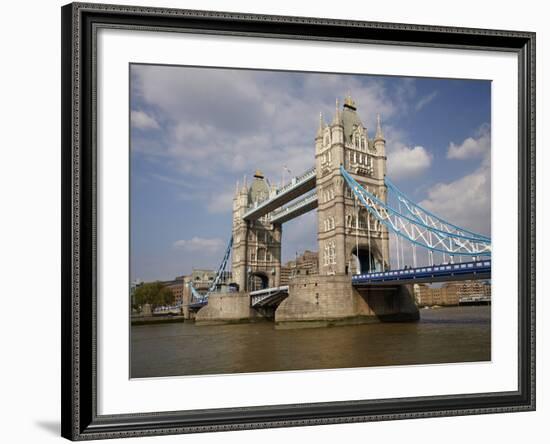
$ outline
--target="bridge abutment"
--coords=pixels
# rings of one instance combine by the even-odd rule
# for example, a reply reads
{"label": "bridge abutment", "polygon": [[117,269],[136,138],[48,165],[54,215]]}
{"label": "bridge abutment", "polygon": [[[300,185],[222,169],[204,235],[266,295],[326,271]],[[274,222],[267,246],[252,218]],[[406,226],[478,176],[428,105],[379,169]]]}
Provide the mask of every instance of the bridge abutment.
{"label": "bridge abutment", "polygon": [[315,275],[294,277],[289,285],[289,296],[281,302],[275,313],[276,328],[309,328],[370,323],[389,321],[417,321],[419,317],[419,312],[414,300],[412,287],[404,285],[382,289],[358,290],[351,285],[349,275],[339,275],[325,276]]}
{"label": "bridge abutment", "polygon": [[195,316],[195,323],[198,325],[213,325],[220,324],[243,323],[265,320],[270,319],[269,313],[265,313],[257,311],[250,306],[250,294],[247,292],[239,292],[237,293],[214,293],[209,296],[208,303],[197,312]]}

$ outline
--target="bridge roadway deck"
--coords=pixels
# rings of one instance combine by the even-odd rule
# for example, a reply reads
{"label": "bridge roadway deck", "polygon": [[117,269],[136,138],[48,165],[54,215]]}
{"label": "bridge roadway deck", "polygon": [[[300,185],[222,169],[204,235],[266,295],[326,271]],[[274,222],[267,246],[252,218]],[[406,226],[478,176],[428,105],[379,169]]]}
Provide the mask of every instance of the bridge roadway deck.
{"label": "bridge roadway deck", "polygon": [[445,264],[430,266],[361,274],[352,276],[352,285],[358,287],[370,287],[398,285],[420,283],[432,283],[463,280],[491,279],[491,259],[484,260],[451,264]]}
{"label": "bridge roadway deck", "polygon": [[263,216],[288,203],[300,196],[314,189],[316,185],[316,172],[314,168],[307,171],[300,176],[293,179],[289,184],[278,190],[275,195],[258,204],[257,206],[250,209],[244,214],[243,219],[253,221],[251,220],[256,220]]}

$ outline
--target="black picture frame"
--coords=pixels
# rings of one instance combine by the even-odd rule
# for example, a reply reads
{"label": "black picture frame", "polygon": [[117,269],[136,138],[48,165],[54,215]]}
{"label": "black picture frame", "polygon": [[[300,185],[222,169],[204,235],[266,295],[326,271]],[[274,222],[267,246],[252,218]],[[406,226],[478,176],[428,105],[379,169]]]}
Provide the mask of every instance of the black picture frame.
{"label": "black picture frame", "polygon": [[[511,31],[277,16],[95,4],[73,3],[62,7],[62,79],[62,194],[62,437],[77,440],[307,425],[524,411],[535,410],[535,33]],[[253,36],[347,42],[513,52],[517,55],[519,70],[519,136],[518,141],[519,173],[518,344],[518,391],[336,402],[110,415],[97,415],[96,346],[96,173],[96,136],[95,46],[96,30],[100,27]]]}

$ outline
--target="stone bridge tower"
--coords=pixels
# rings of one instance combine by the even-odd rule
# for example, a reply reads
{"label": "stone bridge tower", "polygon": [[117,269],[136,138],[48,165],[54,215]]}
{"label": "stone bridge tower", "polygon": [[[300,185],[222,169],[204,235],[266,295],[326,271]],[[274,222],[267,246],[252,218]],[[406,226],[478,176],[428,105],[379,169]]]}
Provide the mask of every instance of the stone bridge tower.
{"label": "stone bridge tower", "polygon": [[239,285],[241,291],[252,291],[263,288],[280,286],[281,269],[281,224],[271,224],[268,219],[268,215],[254,221],[246,221],[242,218],[248,208],[266,199],[272,190],[268,182],[260,171],[256,171],[252,184],[248,188],[246,180],[241,187],[237,186],[233,201],[233,228],[232,273],[233,281]]}
{"label": "stone bridge tower", "polygon": [[342,275],[371,270],[384,270],[389,268],[389,238],[387,228],[372,216],[357,202],[339,170],[340,164],[366,189],[385,202],[387,198],[384,180],[386,168],[385,141],[378,116],[376,133],[373,139],[369,139],[367,131],[358,114],[355,102],[348,95],[341,111],[337,101],[334,117],[330,125],[326,125],[321,116],[315,143],[315,150],[318,204],[319,274],[324,275]]}

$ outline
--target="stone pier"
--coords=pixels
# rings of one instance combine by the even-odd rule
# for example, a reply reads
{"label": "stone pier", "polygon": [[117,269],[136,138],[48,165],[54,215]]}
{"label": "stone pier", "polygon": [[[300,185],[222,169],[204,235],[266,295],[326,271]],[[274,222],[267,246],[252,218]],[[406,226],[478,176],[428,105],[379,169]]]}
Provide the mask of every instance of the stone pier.
{"label": "stone pier", "polygon": [[208,304],[199,310],[195,316],[195,323],[198,325],[211,325],[222,324],[241,323],[259,321],[266,319],[262,314],[250,307],[250,295],[246,292],[239,292],[237,293],[214,293],[209,296]]}
{"label": "stone pier", "polygon": [[309,276],[295,277],[291,282],[289,288],[289,296],[280,304],[275,313],[276,328],[308,328],[369,323],[385,321],[415,321],[419,319],[419,312],[414,300],[412,287],[403,285],[384,289],[366,289],[359,291],[351,285],[349,276]]}

